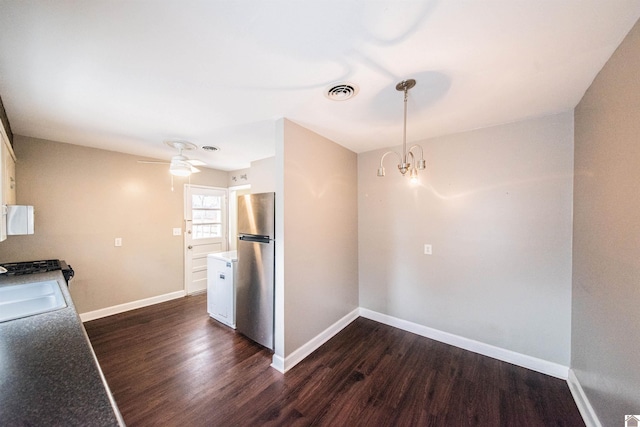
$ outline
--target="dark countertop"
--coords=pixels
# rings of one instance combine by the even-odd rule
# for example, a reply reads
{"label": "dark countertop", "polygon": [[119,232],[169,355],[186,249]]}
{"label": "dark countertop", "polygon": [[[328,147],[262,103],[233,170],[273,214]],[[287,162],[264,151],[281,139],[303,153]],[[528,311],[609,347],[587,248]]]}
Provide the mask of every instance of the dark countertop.
{"label": "dark countertop", "polygon": [[76,310],[61,271],[19,276],[0,276],[0,285],[28,283],[55,280],[60,284],[68,307],[59,310],[5,322],[0,322],[0,426],[40,425],[91,426],[118,426],[124,423],[98,364],[94,353]]}

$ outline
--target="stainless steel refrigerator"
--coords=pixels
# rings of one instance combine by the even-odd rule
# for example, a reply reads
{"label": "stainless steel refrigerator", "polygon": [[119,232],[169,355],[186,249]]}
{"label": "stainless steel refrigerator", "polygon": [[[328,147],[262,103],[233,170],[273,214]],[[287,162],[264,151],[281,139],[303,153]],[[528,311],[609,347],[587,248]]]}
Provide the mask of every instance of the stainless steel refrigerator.
{"label": "stainless steel refrigerator", "polygon": [[261,193],[238,196],[238,234],[237,257],[236,304],[236,329],[252,340],[270,349],[274,348],[274,283],[275,261],[275,193]]}

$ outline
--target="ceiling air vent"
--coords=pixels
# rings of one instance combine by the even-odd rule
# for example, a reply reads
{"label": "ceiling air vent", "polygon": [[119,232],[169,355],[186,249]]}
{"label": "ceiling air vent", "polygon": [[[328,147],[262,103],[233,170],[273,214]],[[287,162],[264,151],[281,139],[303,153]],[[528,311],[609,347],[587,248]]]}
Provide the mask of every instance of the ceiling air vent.
{"label": "ceiling air vent", "polygon": [[352,83],[340,83],[331,86],[326,92],[325,95],[328,99],[336,101],[342,101],[350,99],[356,95],[359,90],[358,86]]}

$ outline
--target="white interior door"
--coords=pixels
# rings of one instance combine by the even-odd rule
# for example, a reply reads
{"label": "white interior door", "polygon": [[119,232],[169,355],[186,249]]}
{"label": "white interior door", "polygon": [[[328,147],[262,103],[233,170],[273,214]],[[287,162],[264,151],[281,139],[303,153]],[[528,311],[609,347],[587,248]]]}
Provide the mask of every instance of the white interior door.
{"label": "white interior door", "polygon": [[185,288],[187,295],[206,291],[207,285],[207,254],[227,251],[227,189],[186,184],[185,189]]}

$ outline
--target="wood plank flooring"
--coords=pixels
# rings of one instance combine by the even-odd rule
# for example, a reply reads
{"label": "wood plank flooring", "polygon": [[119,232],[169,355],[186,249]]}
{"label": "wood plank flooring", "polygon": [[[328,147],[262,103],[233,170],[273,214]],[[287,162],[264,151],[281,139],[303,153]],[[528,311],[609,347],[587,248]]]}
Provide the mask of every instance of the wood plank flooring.
{"label": "wood plank flooring", "polygon": [[127,425],[132,426],[482,426],[585,426],[564,381],[463,350],[365,319],[359,318],[301,363],[284,375],[270,367],[271,353],[206,315],[206,296],[188,297],[84,323],[104,373]]}

